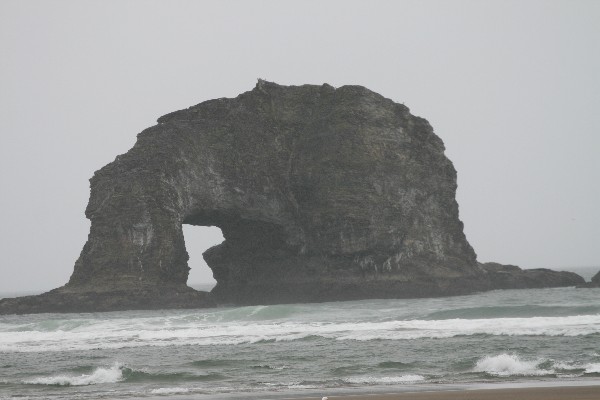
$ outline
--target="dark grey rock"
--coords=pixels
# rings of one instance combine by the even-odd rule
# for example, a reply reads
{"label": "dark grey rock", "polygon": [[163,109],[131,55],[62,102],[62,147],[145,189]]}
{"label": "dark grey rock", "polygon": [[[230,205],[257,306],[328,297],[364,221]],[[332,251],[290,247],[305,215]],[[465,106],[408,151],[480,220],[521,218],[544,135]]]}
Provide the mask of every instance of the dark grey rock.
{"label": "dark grey rock", "polygon": [[485,263],[480,265],[482,269],[486,272],[491,282],[491,288],[500,289],[548,288],[555,287],[577,286],[586,283],[584,279],[576,273],[565,271],[555,271],[548,269],[522,269],[517,266],[511,265],[504,265],[496,263]]}
{"label": "dark grey rock", "polygon": [[600,286],[600,271],[597,273],[591,278],[591,282],[599,286]]}
{"label": "dark grey rock", "polygon": [[[233,99],[216,99],[158,118],[158,124],[141,132],[134,147],[94,174],[91,180],[91,197],[85,213],[92,223],[89,236],[67,285],[36,299],[0,301],[0,313],[57,310],[80,310],[83,297],[91,309],[197,307],[220,303],[244,304],[454,295],[495,288],[500,279],[477,263],[475,253],[465,238],[455,198],[457,172],[444,154],[444,145],[426,120],[410,114],[409,109],[361,86],[283,86],[260,80],[254,89]],[[217,281],[210,299],[187,288],[188,260],[181,224],[220,226],[226,241],[203,254]],[[527,280],[512,283],[527,287],[538,287],[535,277],[551,276],[541,271]]]}
{"label": "dark grey rock", "polygon": [[178,285],[173,287],[167,286],[161,288],[144,286],[125,290],[120,289],[96,291],[90,290],[71,290],[67,287],[58,288],[40,295],[0,299],[0,314],[54,313],[115,311],[136,309],[143,310],[171,308],[201,308],[215,306],[208,293],[200,292],[188,287]]}
{"label": "dark grey rock", "polygon": [[600,288],[600,270],[597,274],[592,277],[590,282],[586,282],[578,286],[580,288]]}

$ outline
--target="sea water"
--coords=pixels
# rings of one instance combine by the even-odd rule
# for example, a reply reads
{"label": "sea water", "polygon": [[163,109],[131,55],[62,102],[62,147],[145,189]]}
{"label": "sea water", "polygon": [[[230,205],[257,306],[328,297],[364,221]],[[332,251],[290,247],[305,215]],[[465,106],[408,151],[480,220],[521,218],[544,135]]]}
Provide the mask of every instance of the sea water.
{"label": "sea water", "polygon": [[419,386],[497,382],[543,381],[551,384],[576,380],[593,384],[600,382],[600,289],[559,288],[555,289],[494,291],[466,296],[425,299],[381,300],[185,310],[136,311],[78,314],[47,314],[16,316],[0,316],[0,399],[68,399],[161,397],[166,398],[259,398],[274,394],[280,397],[326,394],[357,388],[373,391],[408,385]]}

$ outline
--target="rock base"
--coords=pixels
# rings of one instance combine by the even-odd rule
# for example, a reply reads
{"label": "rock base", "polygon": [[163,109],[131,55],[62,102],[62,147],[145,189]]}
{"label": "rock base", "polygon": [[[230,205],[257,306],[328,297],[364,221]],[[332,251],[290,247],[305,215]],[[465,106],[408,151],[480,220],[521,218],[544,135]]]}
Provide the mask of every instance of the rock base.
{"label": "rock base", "polygon": [[172,287],[141,287],[128,290],[121,290],[98,292],[92,291],[71,291],[62,287],[39,295],[0,299],[0,314],[61,313],[103,312],[110,311],[139,310],[176,309],[204,308],[216,306],[207,292],[200,292],[186,286],[174,286]]}

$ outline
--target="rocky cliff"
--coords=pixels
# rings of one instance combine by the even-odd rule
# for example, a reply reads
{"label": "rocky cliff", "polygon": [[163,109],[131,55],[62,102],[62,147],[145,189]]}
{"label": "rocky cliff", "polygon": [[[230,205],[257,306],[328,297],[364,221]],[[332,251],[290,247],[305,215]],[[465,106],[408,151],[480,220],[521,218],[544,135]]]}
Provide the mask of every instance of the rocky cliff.
{"label": "rocky cliff", "polygon": [[[85,213],[91,221],[90,233],[68,284],[40,298],[29,299],[21,309],[36,310],[36,300],[60,311],[98,309],[194,307],[220,303],[242,304],[452,295],[494,288],[492,274],[476,262],[476,255],[464,236],[455,198],[457,172],[444,153],[444,145],[426,120],[412,115],[407,108],[361,86],[283,86],[260,80],[254,89],[231,99],[215,99],[158,118],[158,124],[141,132],[132,149],[95,173],[91,181],[91,197]],[[209,297],[187,288],[188,258],[182,232],[182,224],[220,227],[226,240],[203,254],[218,283]],[[16,299],[9,305],[0,302],[0,313],[25,303]]]}

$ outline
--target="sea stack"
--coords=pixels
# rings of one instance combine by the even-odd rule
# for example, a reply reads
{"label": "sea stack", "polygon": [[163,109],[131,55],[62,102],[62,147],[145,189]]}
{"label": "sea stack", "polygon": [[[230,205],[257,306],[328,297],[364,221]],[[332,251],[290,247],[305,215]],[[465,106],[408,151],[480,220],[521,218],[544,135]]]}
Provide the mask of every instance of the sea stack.
{"label": "sea stack", "polygon": [[233,99],[216,99],[160,117],[157,125],[142,132],[133,148],[96,173],[91,181],[91,198],[85,214],[92,221],[91,234],[66,288],[131,288],[186,284],[189,267],[181,224],[221,227],[225,241],[203,254],[218,283],[213,294],[220,302],[242,304],[337,300],[377,297],[404,297],[466,293],[483,284],[475,253],[465,238],[455,199],[456,171],[444,153],[444,145],[426,120],[411,115],[408,108],[360,86],[283,86],[260,80],[254,89]]}
{"label": "sea stack", "polygon": [[[284,86],[260,80],[254,89],[231,99],[211,100],[158,118],[158,124],[141,132],[134,147],[95,173],[91,181],[91,197],[85,213],[91,221],[90,234],[67,284],[20,308],[34,311],[42,303],[55,311],[142,308],[200,307],[215,304],[257,304],[454,295],[495,288],[489,270],[478,264],[475,253],[465,237],[456,202],[457,174],[451,162],[444,154],[444,144],[425,119],[412,115],[407,107],[360,86]],[[226,241],[204,252],[204,257],[218,283],[210,296],[187,288],[188,258],[181,225],[219,226]],[[6,312],[21,303],[15,298],[13,303],[0,302],[0,312]],[[554,286],[573,284],[553,281]]]}

